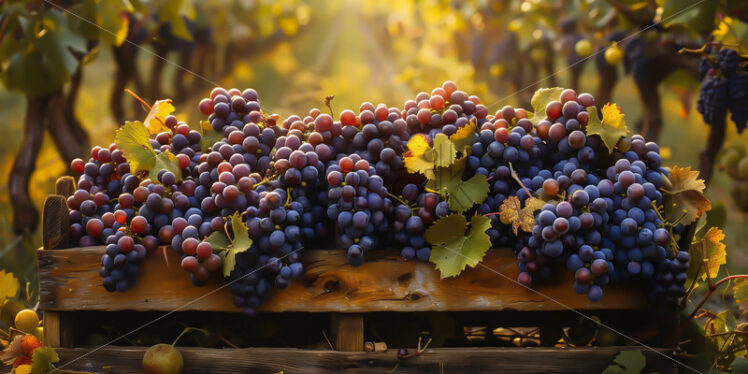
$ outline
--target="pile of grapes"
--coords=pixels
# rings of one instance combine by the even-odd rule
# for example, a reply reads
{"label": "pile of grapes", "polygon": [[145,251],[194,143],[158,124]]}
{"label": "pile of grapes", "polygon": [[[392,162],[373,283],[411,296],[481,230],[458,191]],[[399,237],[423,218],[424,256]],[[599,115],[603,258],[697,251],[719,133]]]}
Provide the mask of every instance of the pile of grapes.
{"label": "pile of grapes", "polygon": [[[142,258],[166,244],[182,256],[181,266],[199,286],[221,269],[230,282],[235,304],[251,316],[273,288],[288,288],[291,280],[304,274],[299,251],[338,240],[352,266],[363,264],[368,252],[381,248],[399,248],[403,258],[434,262],[427,230],[444,217],[456,215],[487,217],[491,227],[484,232],[493,246],[515,248],[520,274],[517,281],[523,285],[560,275],[565,267],[574,274],[574,289],[595,302],[602,297],[602,286],[617,283],[634,284],[647,290],[652,302],[672,302],[683,295],[689,253],[672,249],[671,236],[682,232],[683,226],[662,221],[663,179],[670,172],[662,167],[658,146],[638,136],[615,138],[614,147],[586,131],[591,118],[599,118],[592,95],[565,89],[536,114],[506,106],[492,115],[477,97],[461,91],[449,80],[429,93],[422,92],[399,108],[365,102],[356,110],[342,110],[337,119],[316,109],[283,119],[262,112],[256,91],[216,88],[198,104],[209,133],[201,134],[171,115],[163,119],[164,130],[147,140],[155,155],[167,155],[179,167],[148,172],[137,169],[120,144],[94,148],[88,161],[74,160],[71,168],[79,174],[77,190],[68,200],[73,242],[76,246],[107,245],[100,272],[107,291],[124,291],[134,286]],[[428,178],[407,164],[417,151],[413,143],[430,147],[444,137],[459,136],[466,145],[454,151],[461,180],[485,183],[486,197],[463,209],[455,209],[450,191],[430,189]],[[507,200],[541,198],[531,230],[516,231],[497,214]],[[216,244],[215,236],[233,240],[233,251]],[[249,243],[247,248],[239,248],[239,241]]]}

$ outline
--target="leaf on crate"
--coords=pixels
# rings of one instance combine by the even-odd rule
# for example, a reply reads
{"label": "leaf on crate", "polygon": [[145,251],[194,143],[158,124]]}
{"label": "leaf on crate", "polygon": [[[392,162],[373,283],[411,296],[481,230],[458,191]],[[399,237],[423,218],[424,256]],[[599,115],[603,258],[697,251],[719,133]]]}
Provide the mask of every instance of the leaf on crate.
{"label": "leaf on crate", "polygon": [[454,163],[457,156],[457,150],[452,142],[447,135],[440,133],[434,137],[433,144],[433,165],[437,167],[448,167]]}
{"label": "leaf on crate", "polygon": [[640,350],[626,350],[628,351],[623,351],[618,354],[611,365],[606,368],[603,372],[603,374],[640,374],[646,365],[646,358]]}
{"label": "leaf on crate", "polygon": [[165,100],[159,100],[154,103],[144,121],[145,126],[151,134],[157,134],[160,132],[170,130],[169,128],[165,126],[165,118],[169,115],[173,113],[175,109],[170,98]]}
{"label": "leaf on crate", "polygon": [[519,228],[526,232],[531,232],[534,225],[534,212],[542,208],[545,203],[543,200],[533,197],[531,197],[525,200],[525,207],[522,209],[520,200],[515,196],[510,196],[504,200],[504,201],[500,207],[500,221],[505,224],[511,224],[514,233],[517,234]]}
{"label": "leaf on crate", "polygon": [[223,275],[228,278],[236,263],[235,257],[237,253],[245,252],[254,243],[249,236],[248,229],[242,220],[239,212],[235,212],[230,218],[234,238],[231,241],[223,231],[216,231],[211,234],[207,240],[212,246],[214,251],[217,251],[222,259],[223,267]]}
{"label": "leaf on crate", "polygon": [[560,100],[561,93],[564,89],[559,87],[552,88],[546,88],[538,89],[533,95],[531,99],[531,103],[534,113],[530,120],[535,124],[546,118],[546,106],[551,102]]}
{"label": "leaf on crate", "polygon": [[475,119],[472,119],[468,124],[460,128],[453,134],[449,138],[454,145],[454,147],[464,155],[467,155],[468,148],[472,145],[473,140],[473,136],[475,132],[477,124]]}
{"label": "leaf on crate", "polygon": [[438,220],[425,232],[425,238],[433,246],[429,261],[435,264],[435,268],[440,271],[441,279],[459,275],[467,266],[474,267],[480,262],[491,245],[490,239],[486,232],[490,227],[490,220],[486,217],[478,215],[473,216],[470,222],[470,231],[466,234],[467,220],[462,214],[451,214]]}
{"label": "leaf on crate", "polygon": [[200,148],[203,153],[207,153],[213,146],[217,142],[224,138],[224,133],[220,132],[214,130],[209,121],[204,120],[200,122],[201,126],[201,133]]}
{"label": "leaf on crate", "polygon": [[[719,272],[720,266],[726,264],[726,246],[722,242],[725,236],[721,229],[712,226],[704,235],[703,239],[705,242],[707,252],[707,256],[705,264],[709,271],[710,276],[714,279]],[[689,267],[687,271],[688,278],[687,285],[693,280],[702,281],[706,280],[706,273],[703,266],[699,266],[704,263],[701,239],[691,244],[689,251],[690,260]]]}
{"label": "leaf on crate", "polygon": [[54,370],[54,363],[61,361],[57,353],[53,348],[49,347],[38,347],[33,351],[33,355],[32,359],[33,361],[31,373],[34,374],[44,374]]}
{"label": "leaf on crate", "polygon": [[586,129],[587,135],[596,135],[600,136],[609,152],[612,152],[621,137],[626,136],[629,132],[625,124],[624,115],[617,105],[609,103],[602,108],[602,120],[599,119],[596,107],[588,107],[589,119]]}
{"label": "leaf on crate", "polygon": [[682,216],[684,218],[679,222],[685,225],[692,223],[705,212],[711,210],[712,205],[708,198],[704,196],[703,192],[706,186],[704,180],[698,178],[700,172],[696,171],[692,171],[690,167],[682,168],[674,165],[668,177],[664,179],[662,190],[665,194],[664,199],[665,216],[666,220],[673,222]]}
{"label": "leaf on crate", "polygon": [[5,270],[0,270],[0,306],[6,298],[14,298],[18,294],[19,284],[18,280],[15,277],[12,272],[5,272]]}

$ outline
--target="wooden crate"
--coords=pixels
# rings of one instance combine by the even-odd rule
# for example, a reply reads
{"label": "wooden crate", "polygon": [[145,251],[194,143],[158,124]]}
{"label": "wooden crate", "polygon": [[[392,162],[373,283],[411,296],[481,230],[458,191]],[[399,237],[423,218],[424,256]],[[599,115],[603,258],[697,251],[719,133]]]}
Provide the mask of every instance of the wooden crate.
{"label": "wooden crate", "polygon": [[[302,256],[306,274],[284,291],[275,291],[259,309],[260,315],[287,313],[323,314],[329,321],[329,330],[337,351],[262,347],[236,349],[180,348],[185,359],[185,372],[194,373],[266,372],[271,373],[319,372],[382,373],[397,367],[396,372],[553,372],[574,373],[601,372],[622,349],[642,349],[647,357],[648,370],[663,373],[676,372],[677,364],[671,359],[676,336],[677,319],[670,317],[657,321],[650,313],[643,294],[620,287],[607,287],[603,299],[595,304],[572,290],[573,275],[562,272],[556,281],[536,285],[537,294],[515,283],[518,272],[514,252],[507,249],[491,249],[481,265],[468,270],[458,277],[442,280],[432,264],[402,260],[397,251],[384,250],[370,252],[364,265],[355,268],[347,264],[345,254],[339,250],[306,250]],[[167,249],[168,264],[161,255],[154,254],[145,259],[135,287],[124,293],[110,293],[103,289],[98,271],[104,246],[63,249],[66,233],[59,225],[67,211],[59,204],[72,189],[67,181],[57,184],[60,195],[48,197],[44,212],[45,248],[38,251],[40,309],[44,312],[45,344],[58,348],[63,363],[73,361],[66,369],[95,370],[108,364],[111,373],[140,371],[143,347],[108,346],[101,348],[76,346],[76,331],[87,323],[88,313],[151,313],[156,312],[233,313],[241,311],[233,305],[230,291],[217,279],[197,288],[180,268],[178,254]],[[641,316],[661,325],[659,349],[649,350],[639,347],[525,348],[475,347],[429,349],[420,356],[404,360],[397,359],[397,347],[386,352],[364,353],[363,348],[367,320],[374,315],[397,318],[405,313],[461,313],[487,320],[497,319],[532,326],[543,326],[563,316],[578,318],[570,309],[582,311],[586,314],[606,313],[614,319]]]}

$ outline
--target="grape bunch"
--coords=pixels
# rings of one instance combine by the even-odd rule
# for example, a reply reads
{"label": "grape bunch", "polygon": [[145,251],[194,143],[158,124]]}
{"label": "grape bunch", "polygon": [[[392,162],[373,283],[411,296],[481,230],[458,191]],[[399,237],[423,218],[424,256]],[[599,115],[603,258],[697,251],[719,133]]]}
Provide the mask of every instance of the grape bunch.
{"label": "grape bunch", "polygon": [[401,196],[404,200],[394,208],[393,235],[395,242],[402,246],[401,256],[408,260],[416,258],[421,261],[426,262],[430,260],[431,249],[424,236],[426,228],[439,218],[449,214],[449,208],[447,202],[440,199],[438,194],[422,191],[414,184],[408,184],[403,187]]}
{"label": "grape bunch", "polygon": [[740,134],[745,129],[748,118],[748,65],[745,59],[740,56],[736,50],[728,48],[722,48],[714,55],[705,55],[700,62],[699,71],[704,76],[697,101],[697,109],[702,115],[705,123],[719,126],[725,123],[728,111]]}
{"label": "grape bunch", "polygon": [[346,250],[348,261],[351,265],[358,266],[364,262],[364,252],[376,249],[379,245],[379,238],[386,233],[394,205],[388,197],[388,193],[381,177],[375,174],[368,161],[363,159],[355,153],[347,157],[340,158],[337,165],[330,166],[327,170],[327,181],[330,187],[328,191],[329,204],[327,208],[327,217],[336,221],[340,245]]}

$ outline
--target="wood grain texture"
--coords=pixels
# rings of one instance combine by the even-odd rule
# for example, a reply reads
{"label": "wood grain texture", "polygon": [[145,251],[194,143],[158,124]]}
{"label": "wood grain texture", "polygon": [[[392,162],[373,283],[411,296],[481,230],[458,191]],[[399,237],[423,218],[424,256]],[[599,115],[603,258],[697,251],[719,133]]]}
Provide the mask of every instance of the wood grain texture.
{"label": "wood grain texture", "polygon": [[43,338],[45,346],[54,347],[61,347],[61,334],[60,313],[51,311],[44,311],[43,316]]}
{"label": "wood grain texture", "polygon": [[69,246],[70,237],[69,232],[70,225],[68,208],[66,198],[61,195],[49,195],[45,200],[42,212],[42,236],[44,249],[65,248]]}
{"label": "wood grain texture", "polygon": [[331,320],[331,330],[335,340],[335,346],[336,350],[341,351],[354,352],[363,351],[364,341],[364,318],[363,314],[353,313],[332,313]]}
{"label": "wood grain texture", "polygon": [[[601,373],[621,351],[642,349],[635,347],[559,348],[451,348],[429,349],[419,356],[405,360],[397,359],[395,349],[379,353],[322,351],[274,348],[219,349],[179,347],[185,362],[183,374],[232,373],[335,373],[380,374],[387,373],[397,366],[394,373],[566,373]],[[101,371],[102,366],[110,366],[110,373],[129,373],[142,371],[142,356],[147,348],[141,347],[119,347],[110,346],[95,350],[91,348],[57,349],[61,359],[59,367],[71,370]],[[678,364],[670,358],[670,351],[661,348],[655,351],[643,349],[647,364],[645,372],[676,373]]]}
{"label": "wood grain texture", "polygon": [[[618,309],[647,309],[644,293],[637,289],[608,287],[601,301],[594,303],[573,291],[573,274],[562,272],[551,282],[540,283],[535,288],[542,296],[515,283],[518,272],[515,256],[511,250],[495,249],[488,252],[482,265],[466,271],[458,277],[440,280],[439,272],[434,269],[433,264],[402,260],[397,251],[372,251],[364,265],[356,268],[348,265],[344,251],[309,250],[302,255],[306,273],[304,279],[293,281],[289,289],[274,292],[258,310],[272,312],[357,312],[398,311],[403,312],[436,311],[561,310],[572,308],[581,310]],[[240,311],[233,304],[229,289],[219,280],[211,280],[205,287],[195,287],[179,265],[179,255],[167,248],[169,263],[167,267],[160,250],[146,258],[139,274],[136,286],[124,293],[109,293],[102,287],[99,273],[100,259],[105,250],[103,246],[95,247],[55,250],[38,250],[38,259],[41,308],[45,310],[72,311],[78,310],[201,311]]]}

